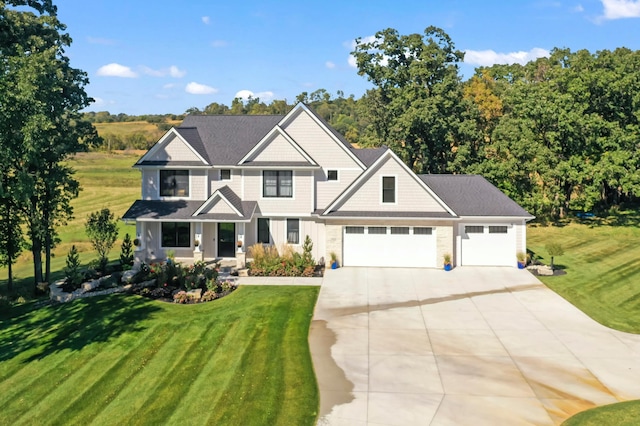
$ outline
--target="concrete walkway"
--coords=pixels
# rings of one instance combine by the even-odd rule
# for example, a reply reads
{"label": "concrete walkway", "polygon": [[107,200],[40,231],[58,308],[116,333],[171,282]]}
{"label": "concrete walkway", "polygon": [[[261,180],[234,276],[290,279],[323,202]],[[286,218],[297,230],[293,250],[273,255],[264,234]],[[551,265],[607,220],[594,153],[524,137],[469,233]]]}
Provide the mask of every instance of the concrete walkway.
{"label": "concrete walkway", "polygon": [[313,318],[309,340],[320,391],[320,425],[557,425],[575,413],[599,405],[640,398],[640,336],[614,331],[597,323],[542,284],[528,272],[511,268],[466,268],[450,271],[414,269],[346,268],[326,272]]}

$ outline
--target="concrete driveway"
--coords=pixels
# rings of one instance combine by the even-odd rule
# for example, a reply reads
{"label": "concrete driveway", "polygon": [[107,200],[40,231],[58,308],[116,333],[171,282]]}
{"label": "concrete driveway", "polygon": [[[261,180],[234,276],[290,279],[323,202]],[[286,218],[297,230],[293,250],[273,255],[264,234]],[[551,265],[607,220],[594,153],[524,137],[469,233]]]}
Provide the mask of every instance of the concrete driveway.
{"label": "concrete driveway", "polygon": [[640,398],[640,336],[614,331],[597,323],[541,283],[528,272],[514,268],[464,267],[449,272],[422,269],[342,268],[326,272],[311,326],[309,341],[320,390],[320,425],[511,425],[524,424],[547,425],[558,424],[575,413],[595,406]]}

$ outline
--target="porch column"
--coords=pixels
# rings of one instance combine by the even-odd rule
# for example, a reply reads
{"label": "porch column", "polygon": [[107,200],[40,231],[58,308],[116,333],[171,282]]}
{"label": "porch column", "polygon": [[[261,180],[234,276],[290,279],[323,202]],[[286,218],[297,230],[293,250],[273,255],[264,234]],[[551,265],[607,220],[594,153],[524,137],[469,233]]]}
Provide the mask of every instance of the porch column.
{"label": "porch column", "polygon": [[146,247],[146,222],[144,222],[136,221],[136,239],[138,243],[135,247],[134,251],[143,251]]}
{"label": "porch column", "polygon": [[194,248],[194,252],[198,252],[202,251],[202,246],[203,242],[202,237],[202,230],[203,226],[202,222],[195,222],[194,243],[195,247]]}

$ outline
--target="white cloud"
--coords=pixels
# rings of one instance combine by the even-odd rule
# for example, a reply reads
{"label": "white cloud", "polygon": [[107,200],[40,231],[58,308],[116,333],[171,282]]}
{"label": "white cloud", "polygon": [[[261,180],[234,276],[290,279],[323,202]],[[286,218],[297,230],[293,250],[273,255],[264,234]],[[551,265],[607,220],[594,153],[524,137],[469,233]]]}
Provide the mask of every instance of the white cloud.
{"label": "white cloud", "polygon": [[113,77],[130,78],[134,78],[138,77],[137,73],[131,70],[131,68],[126,66],[115,63],[111,63],[100,67],[97,71],[97,76]]}
{"label": "white cloud", "polygon": [[578,4],[571,9],[573,13],[574,12],[579,13],[584,12],[584,7],[580,4]]}
{"label": "white cloud", "polygon": [[176,85],[173,83],[167,83],[169,84],[162,85],[163,89],[171,89],[175,87]]}
{"label": "white cloud", "polygon": [[330,69],[334,69],[336,67],[335,63],[331,62],[332,61],[329,61],[325,62],[325,64],[326,68]]}
{"label": "white cloud", "polygon": [[158,70],[145,66],[140,66],[140,71],[144,74],[155,77],[163,77],[168,75],[175,78],[179,78],[183,77],[186,73],[186,71],[180,70],[177,66],[173,65],[168,68],[158,69]]}
{"label": "white cloud", "polygon": [[208,16],[204,16],[201,18],[203,23],[207,25],[211,24],[210,23],[210,17]]}
{"label": "white cloud", "polygon": [[250,97],[254,99],[258,98],[262,101],[267,102],[274,98],[274,93],[270,91],[258,92],[255,93],[249,90],[244,89],[239,91],[235,94],[234,98],[240,98],[247,101]]}
{"label": "white cloud", "polygon": [[627,18],[640,18],[640,0],[601,0],[604,9],[602,18],[606,20],[611,20]]}
{"label": "white cloud", "polygon": [[212,47],[217,48],[222,47],[226,47],[228,44],[228,42],[224,40],[215,40],[211,42]]}
{"label": "white cloud", "polygon": [[91,44],[108,45],[112,45],[116,44],[115,40],[104,38],[95,37],[87,36],[87,41]]}
{"label": "white cloud", "polygon": [[548,50],[540,48],[534,48],[529,51],[522,51],[506,53],[501,53],[490,50],[477,51],[473,50],[466,50],[465,52],[464,63],[481,66],[491,66],[495,64],[510,64],[517,63],[523,65],[531,61],[541,57],[547,57],[551,54]]}
{"label": "white cloud", "polygon": [[218,89],[213,87],[201,84],[195,82],[191,82],[186,85],[185,90],[187,93],[199,95],[204,95],[217,93]]}
{"label": "white cloud", "polygon": [[173,65],[169,67],[169,75],[172,77],[177,78],[181,78],[185,76],[186,75],[186,71],[184,70],[180,70],[177,66]]}

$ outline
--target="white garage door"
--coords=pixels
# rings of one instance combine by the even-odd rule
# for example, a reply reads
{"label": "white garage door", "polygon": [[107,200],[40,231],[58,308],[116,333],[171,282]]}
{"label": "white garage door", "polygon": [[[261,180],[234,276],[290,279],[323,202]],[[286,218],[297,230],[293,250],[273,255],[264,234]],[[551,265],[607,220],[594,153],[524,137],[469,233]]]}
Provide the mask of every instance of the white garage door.
{"label": "white garage door", "polygon": [[436,267],[436,243],[435,230],[430,227],[360,226],[345,226],[343,232],[343,247],[344,251],[343,262],[345,266],[401,267]]}
{"label": "white garage door", "polygon": [[460,225],[461,245],[461,264],[469,266],[516,266],[515,233],[515,228],[512,226],[498,225]]}

